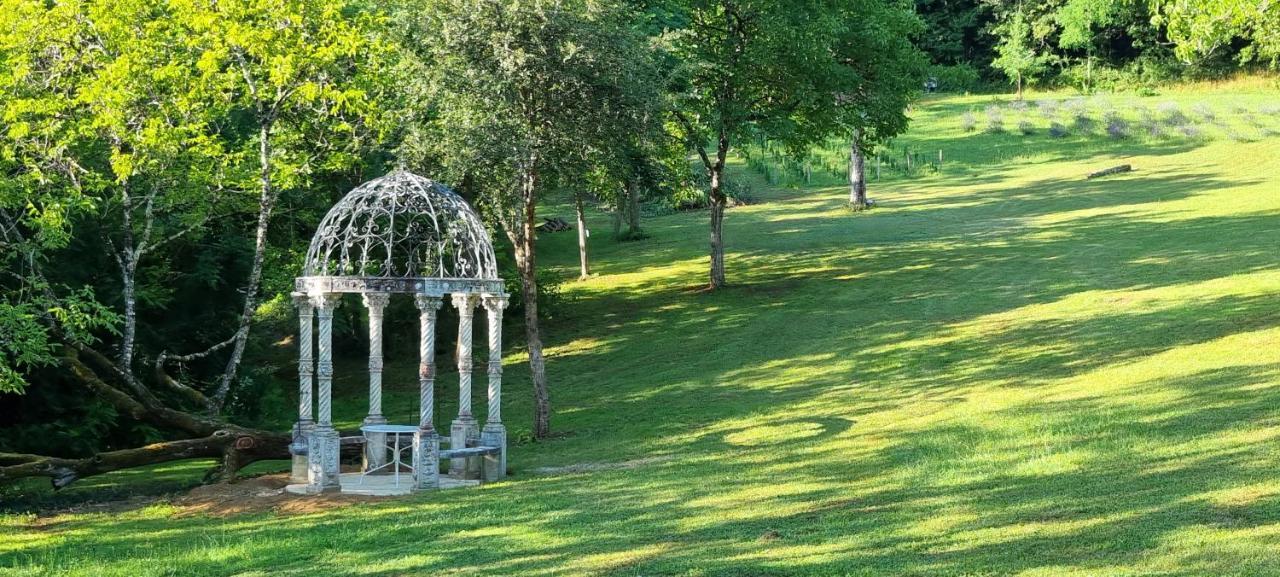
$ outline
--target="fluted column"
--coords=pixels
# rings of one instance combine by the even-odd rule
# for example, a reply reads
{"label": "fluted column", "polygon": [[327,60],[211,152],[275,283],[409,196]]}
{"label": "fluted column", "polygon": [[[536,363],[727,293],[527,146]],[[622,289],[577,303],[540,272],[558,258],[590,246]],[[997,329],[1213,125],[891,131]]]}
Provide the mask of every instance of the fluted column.
{"label": "fluted column", "polygon": [[488,398],[486,422],[481,433],[481,445],[500,447],[500,454],[485,456],[483,467],[483,476],[485,480],[497,480],[506,475],[506,430],[501,418],[502,354],[502,327],[503,311],[508,305],[508,295],[483,295],[482,302],[488,314]]}
{"label": "fluted column", "polygon": [[[383,362],[382,350],[383,338],[382,334],[384,313],[391,296],[386,293],[370,293],[363,295],[363,302],[368,310],[369,328],[369,412],[362,424],[375,425],[385,424],[387,420],[382,414],[382,384]],[[385,433],[366,433],[364,470],[380,467],[386,464],[387,453]]]}
{"label": "fluted column", "polygon": [[415,295],[415,303],[420,313],[420,364],[419,373],[420,395],[420,419],[418,431],[415,435],[413,453],[415,480],[414,486],[416,490],[433,489],[439,487],[439,438],[433,423],[434,403],[435,354],[435,330],[438,311],[441,306],[442,298],[437,296]]}
{"label": "fluted column", "polygon": [[293,294],[293,301],[299,316],[298,351],[299,401],[298,408],[299,417],[293,430],[293,441],[291,445],[292,459],[291,482],[301,484],[307,483],[307,455],[296,453],[307,446],[307,438],[313,430],[313,386],[314,366],[313,353],[314,345],[312,335],[314,319],[313,308],[310,298],[303,294]]}
{"label": "fluted column", "polygon": [[318,386],[317,419],[314,432],[310,437],[309,448],[308,481],[309,491],[316,492],[336,491],[340,489],[339,482],[339,435],[332,425],[332,379],[333,375],[332,324],[335,309],[340,303],[340,295],[331,293],[314,296],[313,302],[318,320],[318,344],[317,381]]}
{"label": "fluted column", "polygon": [[[479,439],[479,428],[471,410],[472,374],[472,349],[474,309],[479,299],[477,295],[465,293],[456,293],[452,295],[452,303],[459,313],[459,325],[456,355],[459,374],[459,410],[458,415],[451,425],[451,449],[458,449],[466,447]],[[480,472],[478,459],[455,458],[450,460],[450,474],[464,478],[477,478]]]}

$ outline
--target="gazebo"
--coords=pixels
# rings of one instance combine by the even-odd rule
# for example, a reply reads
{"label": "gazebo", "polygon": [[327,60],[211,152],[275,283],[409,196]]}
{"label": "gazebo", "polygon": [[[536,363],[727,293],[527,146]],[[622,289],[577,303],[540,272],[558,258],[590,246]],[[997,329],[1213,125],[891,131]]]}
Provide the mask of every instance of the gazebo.
{"label": "gazebo", "polygon": [[[501,317],[509,299],[498,273],[492,241],[474,208],[444,185],[400,169],[356,187],[331,208],[318,227],[307,254],[303,274],[295,280],[294,302],[299,314],[299,417],[294,429],[294,462],[290,492],[310,494],[335,491],[392,494],[500,479],[506,472],[506,430],[501,421]],[[369,314],[369,406],[360,437],[341,437],[332,424],[331,395],[333,372],[332,327],[334,312],[344,293],[360,293]],[[415,427],[388,427],[382,412],[382,321],[391,296],[412,295],[420,318],[419,364],[420,415]],[[459,314],[457,357],[459,376],[459,410],[446,439],[439,436],[434,425],[435,334],[438,310],[447,294]],[[485,424],[481,428],[471,412],[473,318],[477,304],[483,305],[488,317],[488,407]],[[404,436],[404,445],[411,447],[411,480],[402,487],[397,473],[394,488],[387,477],[364,474],[388,466],[388,435]],[[342,444],[364,443],[363,472],[342,474],[339,463]],[[441,458],[450,459],[448,475],[439,474]],[[318,339],[313,343],[313,320],[318,320]],[[397,429],[402,432],[371,432],[367,429]],[[319,351],[313,362],[313,347]]]}

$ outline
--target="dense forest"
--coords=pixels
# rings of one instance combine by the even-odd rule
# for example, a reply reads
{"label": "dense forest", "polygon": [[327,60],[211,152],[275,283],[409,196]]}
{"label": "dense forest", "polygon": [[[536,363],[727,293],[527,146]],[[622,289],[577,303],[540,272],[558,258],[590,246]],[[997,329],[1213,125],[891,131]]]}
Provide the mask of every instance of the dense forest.
{"label": "dense forest", "polygon": [[[618,239],[644,239],[643,213],[655,210],[707,210],[709,244],[707,282],[713,290],[732,282],[733,262],[725,263],[722,222],[739,191],[725,171],[727,160],[746,142],[766,141],[795,154],[835,138],[849,143],[853,207],[865,205],[861,157],[906,130],[908,104],[925,90],[1006,92],[1036,87],[1091,91],[1150,91],[1165,83],[1273,68],[1280,57],[1280,6],[1265,1],[955,0],[675,0],[518,2],[502,0],[195,2],[187,0],[3,0],[0,21],[0,426],[0,480],[39,475],[61,484],[114,468],[191,455],[224,458],[215,475],[229,476],[254,459],[282,457],[286,431],[259,430],[291,412],[292,358],[275,345],[294,330],[290,292],[317,221],[351,187],[400,166],[448,183],[478,208],[492,230],[512,298],[511,330],[528,356],[537,401],[533,437],[550,434],[555,367],[544,366],[539,320],[555,315],[557,278],[536,265],[538,207],[550,199],[567,199],[576,211],[609,210]],[[337,322],[338,350],[363,350],[361,308],[345,307]],[[413,333],[412,315],[389,314],[388,334]],[[141,459],[128,450],[148,442],[172,449]],[[581,275],[590,275],[588,238],[581,234]]]}

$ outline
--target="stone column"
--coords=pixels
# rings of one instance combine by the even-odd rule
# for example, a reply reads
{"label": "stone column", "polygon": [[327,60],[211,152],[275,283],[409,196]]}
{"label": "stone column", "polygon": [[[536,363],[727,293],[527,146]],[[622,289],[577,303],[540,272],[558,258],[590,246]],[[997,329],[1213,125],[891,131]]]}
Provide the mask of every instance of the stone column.
{"label": "stone column", "polygon": [[[479,426],[472,415],[471,406],[473,322],[474,308],[479,300],[476,294],[456,293],[451,296],[453,304],[459,313],[459,328],[456,355],[459,374],[459,412],[451,427],[451,449],[455,450],[467,447],[473,442],[479,440]],[[479,463],[477,459],[453,458],[450,462],[450,475],[470,479],[479,477]]]}
{"label": "stone column", "polygon": [[333,374],[332,349],[332,322],[335,308],[340,304],[340,294],[329,293],[316,296],[313,300],[319,323],[317,375],[318,391],[318,413],[314,433],[310,436],[308,452],[308,492],[339,491],[340,457],[340,440],[337,432],[332,425],[332,378]]}
{"label": "stone column", "polygon": [[483,478],[487,481],[499,480],[505,476],[506,468],[506,449],[507,439],[506,430],[501,419],[502,349],[502,327],[503,311],[508,304],[508,297],[504,295],[486,295],[481,299],[488,314],[488,394],[486,422],[481,432],[481,445],[499,447],[500,451],[498,455],[486,455],[483,465]]}
{"label": "stone column", "polygon": [[[363,301],[368,310],[369,324],[369,340],[370,346],[368,366],[369,372],[369,413],[363,421],[363,425],[377,425],[386,424],[387,420],[382,414],[382,376],[383,368],[382,345],[382,332],[384,312],[391,295],[384,293],[363,294]],[[379,433],[365,434],[366,440],[364,455],[364,471],[387,465],[386,435]]]}
{"label": "stone column", "polygon": [[307,439],[314,429],[313,412],[313,381],[314,369],[312,332],[314,315],[310,298],[303,294],[295,293],[293,299],[299,318],[298,349],[299,400],[298,411],[299,417],[293,429],[293,441],[290,448],[293,453],[292,459],[291,482],[298,484],[307,484],[307,457],[304,453],[307,446]]}
{"label": "stone column", "polygon": [[419,373],[420,395],[420,420],[418,430],[414,437],[413,458],[415,490],[434,489],[439,487],[439,438],[433,423],[434,403],[435,353],[435,328],[437,320],[437,314],[442,302],[442,297],[425,295],[415,295],[415,302],[420,312],[420,366]]}

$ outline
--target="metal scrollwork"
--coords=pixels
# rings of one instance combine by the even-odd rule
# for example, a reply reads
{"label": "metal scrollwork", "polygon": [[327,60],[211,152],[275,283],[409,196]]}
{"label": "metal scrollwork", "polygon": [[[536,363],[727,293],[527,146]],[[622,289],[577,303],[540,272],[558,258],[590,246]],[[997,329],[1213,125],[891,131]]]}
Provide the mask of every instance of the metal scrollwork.
{"label": "metal scrollwork", "polygon": [[333,207],[322,220],[308,250],[304,271],[305,277],[360,277],[364,279],[394,279],[417,278],[499,280],[496,259],[490,238],[478,214],[466,201],[444,185],[406,171],[398,170],[355,188]]}

